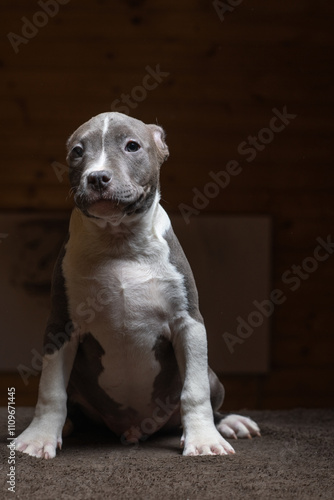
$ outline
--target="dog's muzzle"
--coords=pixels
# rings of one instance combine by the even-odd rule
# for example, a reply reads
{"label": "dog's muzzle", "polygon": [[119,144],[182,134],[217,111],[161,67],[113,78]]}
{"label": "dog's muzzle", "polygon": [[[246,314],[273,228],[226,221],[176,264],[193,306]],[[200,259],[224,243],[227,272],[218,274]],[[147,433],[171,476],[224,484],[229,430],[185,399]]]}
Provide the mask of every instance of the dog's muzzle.
{"label": "dog's muzzle", "polygon": [[88,175],[87,180],[87,187],[101,193],[107,189],[111,183],[112,177],[110,172],[103,170],[102,171],[98,171],[92,172]]}
{"label": "dog's muzzle", "polygon": [[153,201],[154,190],[151,185],[141,186],[130,183],[125,185],[120,185],[113,178],[112,173],[106,170],[94,171],[88,174],[85,181],[75,193],[74,200],[78,208],[87,216],[102,217],[109,215],[116,214],[130,215],[134,213],[140,213],[146,211]]}

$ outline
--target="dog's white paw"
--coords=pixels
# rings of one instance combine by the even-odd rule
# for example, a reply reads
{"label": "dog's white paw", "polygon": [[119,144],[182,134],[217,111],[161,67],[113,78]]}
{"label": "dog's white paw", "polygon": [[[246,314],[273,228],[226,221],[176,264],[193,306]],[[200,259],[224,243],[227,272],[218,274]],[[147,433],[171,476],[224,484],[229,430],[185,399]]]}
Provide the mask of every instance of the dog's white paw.
{"label": "dog's white paw", "polygon": [[210,455],[221,455],[234,454],[235,452],[232,446],[231,446],[215,429],[209,432],[194,433],[189,437],[185,438],[182,435],[181,442],[181,447],[184,447],[183,454],[185,456]]}
{"label": "dog's white paw", "polygon": [[31,425],[22,433],[16,438],[16,450],[27,454],[34,457],[48,459],[54,458],[56,455],[56,449],[57,447],[61,449],[62,443],[61,435],[58,436],[54,431],[39,429]]}
{"label": "dog's white paw", "polygon": [[259,427],[253,420],[248,417],[244,417],[239,415],[232,414],[222,419],[217,425],[218,430],[224,437],[237,439],[238,438],[252,438],[252,436],[261,436]]}

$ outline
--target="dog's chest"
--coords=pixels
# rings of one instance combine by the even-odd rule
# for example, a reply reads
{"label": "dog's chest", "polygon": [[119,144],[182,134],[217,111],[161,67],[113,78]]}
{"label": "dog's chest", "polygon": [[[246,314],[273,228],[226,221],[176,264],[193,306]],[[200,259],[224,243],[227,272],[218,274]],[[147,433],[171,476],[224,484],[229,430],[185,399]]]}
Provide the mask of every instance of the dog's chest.
{"label": "dog's chest", "polygon": [[85,334],[90,334],[100,346],[101,354],[98,361],[99,365],[97,383],[112,400],[120,404],[125,408],[130,406],[143,415],[147,414],[147,410],[152,404],[152,396],[155,387],[158,391],[157,382],[161,377],[162,365],[157,352],[157,345],[161,343],[161,338],[170,339],[170,323],[173,317],[184,305],[185,300],[181,276],[169,262],[167,253],[158,249],[141,259],[116,258],[110,259],[103,256],[80,259],[75,252],[71,253],[71,246],[64,262],[64,271],[71,316],[85,343]]}
{"label": "dog's chest", "polygon": [[82,334],[90,332],[99,337],[108,329],[108,337],[112,336],[114,340],[118,338],[129,341],[135,336],[134,342],[150,339],[152,334],[154,338],[162,334],[166,335],[171,314],[173,314],[173,304],[181,292],[180,281],[178,274],[168,262],[148,262],[144,260],[103,259],[86,266],[84,273],[74,265],[66,277],[66,283],[71,315]]}

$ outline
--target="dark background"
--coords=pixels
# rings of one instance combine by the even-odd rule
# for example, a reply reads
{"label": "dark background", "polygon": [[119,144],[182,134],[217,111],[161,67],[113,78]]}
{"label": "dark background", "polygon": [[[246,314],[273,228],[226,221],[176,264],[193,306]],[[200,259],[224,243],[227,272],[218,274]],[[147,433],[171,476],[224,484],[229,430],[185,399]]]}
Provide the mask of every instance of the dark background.
{"label": "dark background", "polygon": [[[72,206],[67,180],[57,178],[54,162],[65,165],[65,140],[80,124],[99,112],[123,109],[114,102],[125,94],[132,96],[130,114],[148,123],[159,123],[165,128],[171,155],[162,170],[163,206],[170,212],[178,212],[179,203],[192,204],[195,186],[201,191],[209,180],[209,172],[223,170],[229,160],[236,159],[242,167],[242,172],[208,204],[204,211],[222,214],[263,214],[272,216],[273,234],[272,288],[282,288],[290,296],[271,318],[270,372],[266,375],[224,376],[227,393],[226,408],[256,408],[325,407],[333,404],[334,388],[333,338],[334,260],[333,254],[303,279],[295,292],[282,283],[282,274],[294,266],[309,264],[319,237],[325,239],[332,234],[334,218],[333,197],[334,178],[331,149],[333,125],[332,33],[334,5],[329,1],[298,0],[289,3],[276,0],[252,0],[221,2],[219,7],[209,0],[114,0],[71,0],[62,6],[54,0],[39,3],[29,0],[2,0],[0,8],[1,35],[1,158],[0,209],[4,212],[11,210],[67,210]],[[252,161],[238,150],[240,144],[269,126],[274,108],[281,110],[297,116],[281,132],[276,133]],[[35,404],[37,381],[25,388],[14,373],[3,373],[0,378],[1,395],[6,402],[7,386],[17,385],[17,404]],[[149,67],[166,73],[154,89],[141,91]],[[45,4],[53,15],[37,15]],[[41,27],[26,28],[28,19]],[[18,41],[17,35],[25,38],[26,43]]]}

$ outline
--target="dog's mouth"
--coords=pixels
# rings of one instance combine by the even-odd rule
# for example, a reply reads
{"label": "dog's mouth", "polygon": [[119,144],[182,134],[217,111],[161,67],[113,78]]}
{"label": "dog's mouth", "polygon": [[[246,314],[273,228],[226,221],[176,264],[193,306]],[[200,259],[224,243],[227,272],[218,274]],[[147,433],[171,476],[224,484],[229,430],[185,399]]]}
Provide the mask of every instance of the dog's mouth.
{"label": "dog's mouth", "polygon": [[79,209],[88,216],[91,216],[99,218],[114,217],[122,217],[124,216],[142,212],[151,205],[150,201],[153,201],[151,185],[143,187],[139,186],[136,190],[124,190],[121,192],[107,193],[109,192],[75,192],[74,200]]}
{"label": "dog's mouth", "polygon": [[94,201],[87,206],[87,212],[95,217],[105,217],[116,213],[122,211],[120,210],[119,209],[119,205],[116,200],[110,199],[99,199],[101,200]]}
{"label": "dog's mouth", "polygon": [[96,217],[104,217],[110,215],[116,214],[125,215],[131,215],[135,210],[135,206],[139,205],[142,200],[143,200],[144,196],[142,193],[138,198],[130,200],[126,200],[117,198],[106,198],[102,197],[99,199],[92,201],[87,208],[88,212],[92,215]]}

